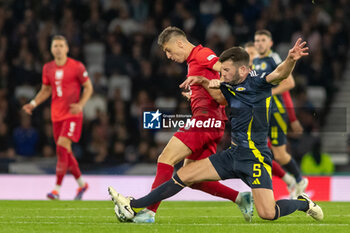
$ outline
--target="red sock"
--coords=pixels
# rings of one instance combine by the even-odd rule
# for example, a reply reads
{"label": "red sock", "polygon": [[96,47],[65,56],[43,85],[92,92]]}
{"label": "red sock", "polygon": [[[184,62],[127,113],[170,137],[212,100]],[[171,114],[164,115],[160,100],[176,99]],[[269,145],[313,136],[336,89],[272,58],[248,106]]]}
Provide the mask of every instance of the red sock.
{"label": "red sock", "polygon": [[[173,166],[163,163],[157,163],[157,169],[156,176],[152,185],[152,190],[156,188],[167,181],[171,179],[173,172],[174,169]],[[147,207],[147,209],[148,209],[154,212],[157,212],[157,210],[161,202],[159,202]]]}
{"label": "red sock", "polygon": [[201,190],[214,196],[216,196],[231,200],[231,201],[235,202],[236,199],[239,192],[228,187],[224,185],[217,181],[210,181],[206,182],[203,182],[194,184],[190,186],[193,189]]}
{"label": "red sock", "polygon": [[66,148],[65,148],[61,146],[57,145],[56,150],[57,156],[56,175],[56,185],[61,185],[62,183],[62,181],[66,173],[68,167],[69,159],[69,154]]}
{"label": "red sock", "polygon": [[70,151],[69,156],[69,164],[68,169],[73,176],[74,176],[76,180],[77,179],[81,176],[81,172],[77,161],[72,151],[71,153]]}
{"label": "red sock", "polygon": [[281,164],[278,164],[274,159],[272,162],[272,175],[276,176],[280,178],[282,178],[286,173],[280,165]]}

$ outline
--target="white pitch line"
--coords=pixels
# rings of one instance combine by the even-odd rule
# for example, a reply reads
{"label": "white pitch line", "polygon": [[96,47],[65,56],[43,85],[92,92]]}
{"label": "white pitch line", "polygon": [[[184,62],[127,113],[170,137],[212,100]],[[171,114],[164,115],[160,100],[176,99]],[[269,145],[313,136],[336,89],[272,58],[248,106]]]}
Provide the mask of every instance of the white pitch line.
{"label": "white pitch line", "polygon": [[[350,224],[325,224],[319,223],[321,224],[300,223],[296,224],[284,223],[242,223],[234,224],[230,223],[226,224],[201,224],[203,223],[193,224],[157,224],[159,223],[153,224],[141,224],[137,223],[139,224],[134,224],[134,226],[152,226],[150,227],[159,226],[265,226],[263,225],[272,226],[277,226],[275,225],[282,226],[311,226],[315,227],[320,226],[320,227],[329,226],[350,226]],[[29,222],[23,221],[13,221],[9,222],[0,222],[0,224],[37,224],[62,224],[62,222],[37,222],[27,221]],[[114,225],[119,227],[120,226],[124,225],[124,224],[120,224],[119,222],[113,223],[97,223],[77,222],[66,222],[63,224],[80,225]],[[126,226],[130,226],[130,224],[126,224],[125,225]]]}
{"label": "white pitch line", "polygon": [[[63,216],[38,216],[32,215],[34,216],[16,216],[12,217],[0,216],[0,220],[2,218],[7,218],[11,219],[12,218],[17,219],[24,218],[22,219],[29,218],[63,218],[61,219],[68,218],[96,218],[96,216],[94,215],[83,215]],[[180,216],[174,215],[176,216],[157,216],[157,218],[242,218],[242,216],[232,216],[212,215],[194,215]],[[326,217],[350,217],[350,215],[326,215]],[[101,216],[101,215],[98,217],[113,218],[117,218],[113,215],[107,215]],[[290,215],[289,216],[285,216],[282,218],[290,218],[295,217]]]}

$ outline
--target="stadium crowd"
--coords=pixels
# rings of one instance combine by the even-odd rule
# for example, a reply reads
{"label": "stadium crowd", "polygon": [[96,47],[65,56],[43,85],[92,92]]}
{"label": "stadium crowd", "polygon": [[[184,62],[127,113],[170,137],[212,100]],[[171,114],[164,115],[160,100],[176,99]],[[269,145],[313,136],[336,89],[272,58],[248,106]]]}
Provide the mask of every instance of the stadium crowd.
{"label": "stadium crowd", "polygon": [[[177,86],[185,79],[186,66],[168,61],[157,44],[157,35],[166,27],[172,25],[183,29],[194,44],[202,44],[214,50],[218,55],[225,49],[252,41],[256,30],[267,29],[273,34],[274,48],[284,58],[287,53],[286,49],[300,36],[307,41],[310,48],[310,56],[300,61],[295,70],[294,75],[297,85],[292,92],[297,114],[304,128],[305,134],[316,132],[322,127],[322,118],[315,122],[314,113],[326,112],[332,100],[346,63],[349,46],[349,0],[317,1],[315,5],[310,1],[300,0],[250,0],[246,1],[226,0],[177,1],[155,0],[43,0],[13,0],[0,2],[0,158],[11,159],[55,156],[55,145],[53,141],[49,102],[40,106],[31,119],[21,111],[21,106],[31,100],[40,88],[42,65],[52,59],[49,48],[52,36],[58,34],[66,35],[70,48],[70,56],[83,62],[88,71],[94,87],[94,93],[84,109],[84,124],[82,138],[74,147],[75,154],[80,162],[91,164],[110,164],[146,162],[154,162],[173,132],[142,130],[142,113],[145,109],[172,108],[177,113],[189,113],[189,104]],[[309,86],[323,87],[326,94],[325,101],[317,111],[306,95]],[[228,132],[219,150],[230,141]],[[297,148],[298,139],[292,139],[293,148]]]}

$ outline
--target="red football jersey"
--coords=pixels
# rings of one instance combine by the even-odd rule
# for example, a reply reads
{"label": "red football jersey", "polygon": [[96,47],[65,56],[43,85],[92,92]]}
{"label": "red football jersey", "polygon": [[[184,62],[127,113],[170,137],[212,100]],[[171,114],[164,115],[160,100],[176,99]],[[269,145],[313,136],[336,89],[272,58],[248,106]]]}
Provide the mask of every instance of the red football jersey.
{"label": "red football jersey", "polygon": [[[198,45],[191,52],[187,59],[188,71],[187,77],[192,76],[202,76],[210,80],[215,79],[220,79],[219,73],[212,69],[214,64],[218,61],[218,57],[216,55],[211,49]],[[210,95],[201,85],[191,85],[191,105],[192,113],[194,117],[199,116],[205,116],[209,118],[214,118],[220,120],[227,120],[225,112],[225,107],[218,104]]]}
{"label": "red football jersey", "polygon": [[68,58],[66,62],[63,66],[57,66],[55,61],[48,62],[44,65],[42,75],[42,80],[43,84],[52,86],[51,107],[51,120],[54,122],[61,121],[69,118],[76,117],[82,117],[82,112],[78,114],[74,115],[69,112],[70,108],[70,104],[79,102],[81,89],[82,84],[89,79],[87,72],[84,65],[80,62],[70,58]]}

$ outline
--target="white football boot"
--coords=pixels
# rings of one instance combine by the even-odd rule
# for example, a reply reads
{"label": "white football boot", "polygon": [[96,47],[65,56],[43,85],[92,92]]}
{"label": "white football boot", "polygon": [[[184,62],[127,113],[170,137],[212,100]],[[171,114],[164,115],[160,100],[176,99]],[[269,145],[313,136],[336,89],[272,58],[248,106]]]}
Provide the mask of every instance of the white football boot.
{"label": "white football boot", "polygon": [[306,212],[306,214],[310,216],[316,220],[322,220],[324,217],[323,212],[320,206],[319,206],[310,199],[307,194],[303,193],[298,196],[298,200],[304,200],[308,202],[309,208]]}
{"label": "white football boot", "polygon": [[254,210],[253,205],[253,200],[252,193],[250,192],[240,192],[239,195],[240,195],[239,199],[241,199],[237,202],[236,203],[240,209],[241,213],[242,213],[244,218],[247,222],[251,222],[252,221],[253,211]]}
{"label": "white football boot", "polygon": [[115,209],[115,213],[119,221],[124,222],[130,221],[135,215],[135,213],[131,207],[130,204],[131,197],[125,197],[119,193],[117,193],[111,186],[107,188],[110,195],[113,202],[114,202],[115,206],[114,211]]}
{"label": "white football boot", "polygon": [[155,221],[155,215],[156,213],[146,208],[136,214],[132,221],[136,223],[154,223]]}

